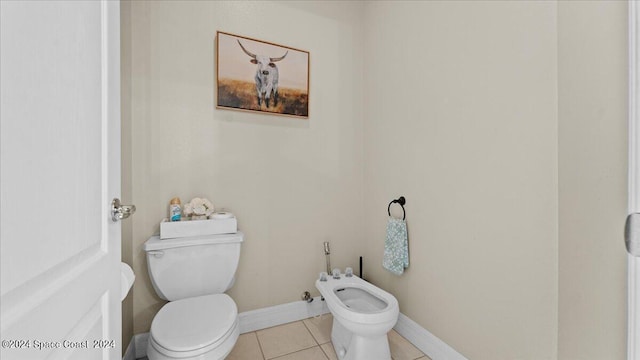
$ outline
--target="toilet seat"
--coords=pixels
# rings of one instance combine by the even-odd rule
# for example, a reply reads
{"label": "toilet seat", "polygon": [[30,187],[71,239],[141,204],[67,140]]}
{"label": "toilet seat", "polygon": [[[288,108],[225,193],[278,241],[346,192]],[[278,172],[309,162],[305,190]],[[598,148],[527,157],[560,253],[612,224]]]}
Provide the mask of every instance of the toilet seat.
{"label": "toilet seat", "polygon": [[[150,345],[160,353],[170,358],[192,358],[209,352],[219,347],[232,336],[237,337],[238,331],[237,307],[231,298],[225,294],[215,294],[183,299],[167,303],[158,313],[153,320],[150,333]],[[234,344],[236,339],[232,339]]]}

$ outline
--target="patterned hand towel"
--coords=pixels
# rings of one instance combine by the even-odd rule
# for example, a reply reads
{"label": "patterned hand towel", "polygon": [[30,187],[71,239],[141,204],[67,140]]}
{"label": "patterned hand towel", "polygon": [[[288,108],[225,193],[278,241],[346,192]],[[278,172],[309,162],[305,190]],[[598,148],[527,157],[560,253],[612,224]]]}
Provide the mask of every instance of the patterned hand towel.
{"label": "patterned hand towel", "polygon": [[397,219],[390,217],[388,221],[386,238],[383,259],[383,267],[389,271],[396,275],[402,275],[404,271],[409,265],[408,241],[406,221],[401,219]]}

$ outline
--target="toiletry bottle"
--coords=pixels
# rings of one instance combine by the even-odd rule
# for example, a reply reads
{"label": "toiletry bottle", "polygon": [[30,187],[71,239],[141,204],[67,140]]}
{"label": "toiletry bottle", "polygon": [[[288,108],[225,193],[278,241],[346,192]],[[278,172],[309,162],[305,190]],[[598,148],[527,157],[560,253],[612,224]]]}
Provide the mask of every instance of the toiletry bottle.
{"label": "toiletry bottle", "polygon": [[172,199],[171,198],[169,209],[169,215],[170,221],[180,221],[181,219],[181,203],[180,198],[176,197]]}

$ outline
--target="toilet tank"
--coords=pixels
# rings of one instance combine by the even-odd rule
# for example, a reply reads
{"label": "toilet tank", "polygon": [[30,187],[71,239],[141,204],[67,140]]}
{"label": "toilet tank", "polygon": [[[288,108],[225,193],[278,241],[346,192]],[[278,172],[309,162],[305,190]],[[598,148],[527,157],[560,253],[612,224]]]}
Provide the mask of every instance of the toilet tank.
{"label": "toilet tank", "polygon": [[145,242],[144,249],[147,255],[148,270],[154,288],[157,294],[163,299],[171,301],[203,295],[223,293],[233,286],[236,269],[238,265],[243,234],[239,232],[234,234],[228,234],[160,240],[159,236],[154,236]]}

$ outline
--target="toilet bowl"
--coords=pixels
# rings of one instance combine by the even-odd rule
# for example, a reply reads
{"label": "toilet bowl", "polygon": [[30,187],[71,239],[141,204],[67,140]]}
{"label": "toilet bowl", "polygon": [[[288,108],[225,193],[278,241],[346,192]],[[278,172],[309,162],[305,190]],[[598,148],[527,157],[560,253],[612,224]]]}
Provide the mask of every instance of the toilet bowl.
{"label": "toilet bowl", "polygon": [[222,360],[231,352],[239,336],[238,312],[236,304],[225,292],[233,285],[243,239],[243,233],[229,234],[164,240],[155,235],[143,245],[146,252],[149,272],[153,287],[160,298],[169,300],[156,315],[152,322],[147,350],[148,360]]}
{"label": "toilet bowl", "polygon": [[338,280],[330,277],[325,281],[316,280],[316,287],[324,298],[330,311],[334,318],[331,337],[337,355],[340,360],[391,360],[387,334],[396,323],[399,315],[399,308],[397,300],[393,295],[355,276],[345,277],[343,273]]}
{"label": "toilet bowl", "polygon": [[239,335],[239,329],[237,315],[237,307],[231,298],[225,294],[216,294],[185,299],[168,303],[158,312],[152,323],[147,351],[148,359],[161,360],[184,359],[215,360],[224,359],[230,352],[235,344]]}

